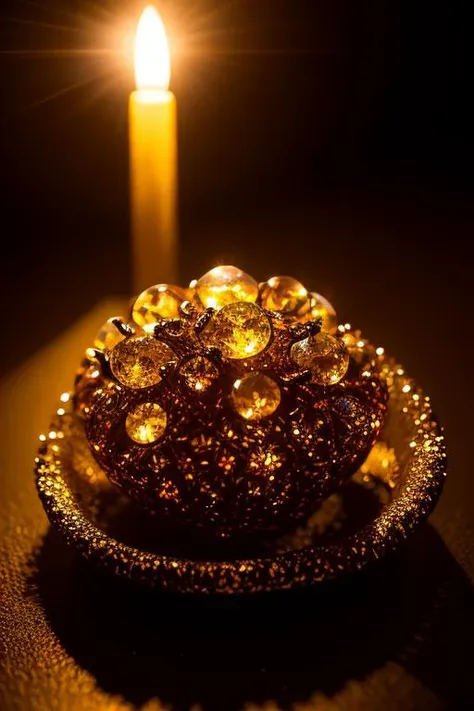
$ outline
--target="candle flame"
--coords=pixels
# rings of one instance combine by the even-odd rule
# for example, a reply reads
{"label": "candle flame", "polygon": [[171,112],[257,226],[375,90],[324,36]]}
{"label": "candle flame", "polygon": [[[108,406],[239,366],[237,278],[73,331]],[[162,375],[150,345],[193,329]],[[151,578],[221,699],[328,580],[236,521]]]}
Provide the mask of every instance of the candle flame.
{"label": "candle flame", "polygon": [[154,7],[149,6],[144,9],[138,23],[135,44],[135,73],[136,85],[138,89],[168,90],[170,78],[170,59],[167,35],[160,15]]}

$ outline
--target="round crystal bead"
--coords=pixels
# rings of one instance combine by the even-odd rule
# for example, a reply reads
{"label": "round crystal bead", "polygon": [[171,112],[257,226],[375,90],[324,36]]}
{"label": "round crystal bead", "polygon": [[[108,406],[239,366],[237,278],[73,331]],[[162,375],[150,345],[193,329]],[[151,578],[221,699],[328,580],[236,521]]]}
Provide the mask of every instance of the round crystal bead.
{"label": "round crystal bead", "polygon": [[295,343],[291,349],[291,357],[300,367],[311,371],[313,383],[326,386],[336,384],[343,378],[347,371],[349,363],[349,355],[345,344],[339,339],[325,332],[321,332],[316,335]]}
{"label": "round crystal bead", "polygon": [[258,295],[258,284],[252,277],[234,266],[218,266],[208,272],[193,284],[194,291],[199,302],[206,308],[211,307],[215,309],[220,309],[229,304],[237,302],[255,302]]}
{"label": "round crystal bead", "polygon": [[232,359],[243,359],[252,357],[263,351],[270,342],[272,335],[272,327],[269,319],[263,310],[255,304],[243,302],[239,302],[225,306],[213,316],[201,335],[201,339],[208,345],[218,347],[225,357]]}
{"label": "round crystal bead", "polygon": [[121,384],[134,389],[148,388],[159,383],[161,379],[160,367],[175,359],[175,355],[167,345],[148,336],[130,337],[117,344],[111,352],[110,363],[113,374]]}
{"label": "round crystal bead", "polygon": [[167,415],[161,406],[155,403],[147,402],[138,406],[127,415],[125,426],[128,435],[131,439],[139,444],[148,444],[156,442],[165,432],[167,421]]}
{"label": "round crystal bead", "polygon": [[310,310],[310,302],[307,290],[301,283],[292,277],[286,276],[275,276],[260,286],[260,300],[262,307],[272,311],[277,311],[289,316],[301,317]]}
{"label": "round crystal bead", "polygon": [[184,362],[180,369],[180,373],[189,389],[198,393],[206,390],[215,382],[219,375],[219,370],[210,360],[202,356],[195,356]]}
{"label": "round crystal bead", "polygon": [[273,414],[279,406],[281,399],[281,395],[280,390],[276,382],[264,374],[258,373],[250,373],[234,383],[234,388],[232,392],[232,398],[233,406],[240,416],[247,420],[259,420]]}
{"label": "round crystal bead", "polygon": [[135,323],[142,327],[152,324],[166,318],[177,318],[179,315],[179,307],[181,303],[187,299],[186,291],[178,286],[164,284],[160,284],[151,287],[141,293],[137,298],[132,307],[132,317]]}
{"label": "round crystal bead", "polygon": [[312,292],[310,295],[310,307],[309,318],[316,320],[317,319],[322,318],[322,330],[334,335],[337,331],[337,316],[334,308],[329,301],[319,294]]}
{"label": "round crystal bead", "polygon": [[112,321],[112,319],[108,319],[102,326],[95,337],[93,345],[95,349],[104,350],[110,350],[121,341],[125,338],[115,326]]}

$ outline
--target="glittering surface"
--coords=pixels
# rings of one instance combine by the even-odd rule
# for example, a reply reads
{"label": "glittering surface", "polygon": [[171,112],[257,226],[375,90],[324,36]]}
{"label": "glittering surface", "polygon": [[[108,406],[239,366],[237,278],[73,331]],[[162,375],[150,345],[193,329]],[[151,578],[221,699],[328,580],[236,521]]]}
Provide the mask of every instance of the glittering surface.
{"label": "glittering surface", "polygon": [[[413,477],[429,491],[434,476],[433,502],[444,474],[442,442],[428,405],[399,367],[348,325],[337,327],[334,335],[321,330],[322,320],[310,320],[296,297],[306,289],[287,277],[276,277],[260,288],[256,303],[236,300],[205,309],[198,300],[180,302],[176,317],[159,319],[143,338],[139,325],[115,319],[112,323],[124,339],[110,349],[89,349],[76,378],[74,396],[60,407],[47,435],[42,436],[37,465],[39,491],[51,520],[88,556],[116,570],[172,589],[221,592],[266,590],[315,582],[368,563],[380,538],[384,547],[396,546],[411,525],[430,511],[430,497],[409,504],[410,517],[400,503],[416,494]],[[219,294],[249,286],[247,276],[225,267],[214,277]],[[349,501],[354,486],[370,490],[373,506],[353,507]],[[410,406],[426,407],[414,421],[417,431],[411,431]],[[273,310],[262,308],[265,288],[277,290],[271,294]],[[205,276],[206,289],[212,289],[212,271]],[[313,294],[305,305],[316,306]],[[407,397],[411,406],[399,404]],[[69,520],[69,506],[76,510]],[[423,435],[420,449],[416,438]]]}
{"label": "glittering surface", "polygon": [[[77,383],[75,401],[85,418],[85,431],[94,456],[109,478],[139,505],[176,524],[186,525],[214,537],[222,538],[288,530],[312,513],[319,502],[346,481],[364,458],[381,430],[386,410],[387,388],[376,370],[374,349],[368,349],[365,362],[353,363],[349,373],[338,372],[338,383],[325,386],[310,382],[311,372],[300,368],[290,357],[292,347],[320,329],[317,322],[296,323],[280,321],[278,316],[255,304],[241,302],[203,313],[184,304],[180,319],[162,321],[154,328],[154,336],[139,341],[147,352],[154,338],[158,349],[171,347],[175,359],[164,368],[139,360],[139,375],[159,377],[158,383],[138,390],[116,376],[116,353],[119,366],[123,366],[122,351],[135,353],[136,336],[130,335],[111,351],[110,357],[99,355],[95,364],[85,368]],[[137,429],[138,437],[131,437],[125,422],[141,405],[155,403],[167,413],[167,427],[153,445],[149,428]],[[348,357],[342,338],[321,334],[327,339]],[[233,356],[238,348],[251,353],[245,358],[226,358],[230,345]],[[91,382],[90,367],[95,367],[100,376]],[[328,381],[335,382],[333,370],[329,372]],[[209,341],[208,332],[221,337]],[[334,364],[331,359],[321,358],[325,364]]]}
{"label": "glittering surface", "polygon": [[[41,443],[36,466],[38,490],[51,522],[88,558],[117,574],[170,589],[198,592],[218,592],[257,591],[300,586],[333,578],[344,572],[358,570],[398,547],[432,511],[444,482],[446,464],[443,437],[431,407],[430,401],[412,380],[407,377],[394,361],[383,355],[377,358],[377,369],[387,377],[390,391],[389,416],[382,435],[383,447],[377,458],[382,467],[388,451],[397,459],[397,469],[390,495],[369,521],[348,535],[340,537],[318,536],[324,518],[333,519],[333,509],[338,506],[337,502],[328,505],[317,516],[309,533],[298,529],[298,536],[270,555],[221,560],[194,559],[165,554],[166,540],[160,553],[134,546],[107,533],[107,526],[99,519],[97,502],[108,485],[107,480],[90,457],[80,421],[68,413],[55,422],[56,436]],[[74,451],[82,453],[73,466],[71,456]]]}
{"label": "glittering surface", "polygon": [[[89,351],[76,379],[74,399],[76,411],[84,417],[85,432],[94,458],[110,479],[141,508],[154,513],[168,524],[184,525],[210,538],[237,541],[236,537],[283,533],[310,517],[322,500],[346,482],[365,458],[383,426],[387,403],[386,381],[376,369],[376,352],[368,343],[362,360],[354,358],[349,369],[349,352],[340,333],[336,337],[321,331],[321,321],[308,320],[304,309],[312,303],[304,286],[290,277],[274,277],[260,287],[259,304],[237,300],[216,309],[185,301],[179,304],[178,317],[160,319],[144,338],[135,324],[114,320],[112,324],[124,338],[109,351]],[[252,281],[237,268],[223,267],[206,274],[202,282],[224,296],[229,288],[234,295]],[[266,298],[273,310],[263,308]]]}

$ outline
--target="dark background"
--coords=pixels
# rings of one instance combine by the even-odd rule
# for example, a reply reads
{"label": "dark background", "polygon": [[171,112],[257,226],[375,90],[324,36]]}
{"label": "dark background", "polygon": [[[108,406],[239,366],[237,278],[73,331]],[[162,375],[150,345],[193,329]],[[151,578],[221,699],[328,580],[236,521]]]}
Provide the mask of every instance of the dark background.
{"label": "dark background", "polygon": [[[179,109],[181,239],[181,280],[197,276],[219,260],[235,262],[261,279],[284,269],[334,300],[342,316],[372,330],[373,338],[390,337],[380,323],[389,310],[398,321],[406,319],[411,339],[416,338],[419,324],[411,321],[410,304],[431,292],[429,302],[445,320],[465,306],[457,290],[469,280],[470,265],[465,257],[471,220],[469,205],[473,152],[467,24],[452,2],[374,0],[333,2],[324,0],[226,0],[164,0],[160,6],[175,46],[172,83]],[[16,331],[15,349],[2,349],[1,366],[9,368],[106,294],[129,292],[127,102],[133,83],[131,64],[122,53],[124,35],[132,29],[143,3],[108,0],[102,2],[3,0],[1,10],[0,96],[3,103],[1,137],[2,278],[2,323]]]}
{"label": "dark background", "polygon": [[[179,105],[181,278],[184,283],[208,270],[216,261],[236,263],[260,280],[283,271],[333,300],[341,318],[362,327],[366,335],[398,357],[432,397],[446,430],[451,473],[435,518],[438,534],[428,534],[389,575],[402,600],[412,598],[410,632],[422,624],[425,643],[411,668],[430,690],[418,705],[407,686],[403,708],[436,708],[432,694],[449,708],[459,708],[471,671],[462,651],[473,645],[474,480],[471,469],[472,352],[471,347],[473,213],[472,209],[473,119],[471,107],[470,26],[453,2],[366,0],[236,0],[169,0],[161,5],[170,36],[176,39],[172,83]],[[2,373],[14,367],[108,294],[129,294],[128,229],[127,100],[133,85],[132,71],[120,51],[122,35],[136,20],[142,3],[105,0],[101,3],[82,0],[31,2],[3,0],[1,7],[0,97],[3,104],[1,134],[1,315],[4,334],[0,357]],[[388,648],[407,614],[402,605],[385,637]],[[339,685],[351,678],[357,643],[346,658]],[[423,612],[429,589],[435,589],[433,614]],[[455,647],[459,630],[463,630],[463,647]],[[336,669],[325,661],[329,676]]]}

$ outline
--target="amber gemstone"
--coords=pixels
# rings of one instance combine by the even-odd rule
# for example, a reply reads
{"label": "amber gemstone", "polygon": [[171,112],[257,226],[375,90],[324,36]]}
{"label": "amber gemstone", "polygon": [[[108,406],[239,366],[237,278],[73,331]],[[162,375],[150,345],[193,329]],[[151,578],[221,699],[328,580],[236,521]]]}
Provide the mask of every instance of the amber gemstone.
{"label": "amber gemstone", "polygon": [[161,406],[155,403],[146,402],[140,405],[130,412],[127,417],[125,426],[127,433],[131,439],[140,444],[149,444],[157,441],[165,432],[167,421],[167,415]]}
{"label": "amber gemstone", "polygon": [[197,392],[203,392],[209,388],[217,379],[219,375],[219,370],[210,360],[202,356],[195,356],[186,361],[180,368],[180,373],[190,390]]}
{"label": "amber gemstone", "polygon": [[258,295],[258,284],[252,277],[234,266],[218,266],[208,272],[195,282],[192,283],[192,287],[200,303],[206,308],[211,307],[216,309],[220,309],[225,306],[237,302],[255,302]]}
{"label": "amber gemstone", "polygon": [[121,341],[125,338],[115,326],[112,321],[114,320],[109,318],[103,325],[98,332],[94,340],[93,344],[96,349],[105,350],[110,350]]}
{"label": "amber gemstone", "polygon": [[263,308],[273,311],[277,311],[289,316],[301,317],[310,310],[310,301],[308,293],[305,287],[298,281],[292,277],[286,276],[275,276],[260,286],[260,302]]}
{"label": "amber gemstone", "polygon": [[281,395],[279,387],[276,382],[266,375],[259,373],[250,373],[234,383],[234,388],[232,394],[233,406],[240,416],[247,420],[259,420],[273,414],[279,406],[281,399]]}
{"label": "amber gemstone", "polygon": [[316,335],[295,343],[291,349],[291,357],[301,368],[308,369],[312,372],[312,382],[321,385],[333,385],[337,383],[343,378],[347,371],[349,363],[349,354],[343,341],[323,331]]}
{"label": "amber gemstone", "polygon": [[272,327],[269,319],[263,310],[255,304],[243,302],[239,302],[225,306],[215,314],[200,336],[206,345],[218,347],[225,357],[232,359],[242,359],[249,358],[258,354],[266,348],[272,338]]}
{"label": "amber gemstone", "polygon": [[337,331],[337,316],[334,308],[329,301],[319,294],[312,292],[310,295],[310,308],[309,317],[312,319],[322,319],[322,330],[334,335]]}
{"label": "amber gemstone", "polygon": [[140,389],[150,387],[159,383],[161,379],[160,367],[175,359],[175,354],[167,345],[148,336],[141,337],[130,337],[117,344],[111,352],[110,363],[113,374],[121,384],[134,389]]}
{"label": "amber gemstone", "polygon": [[179,315],[179,305],[188,298],[185,290],[178,286],[164,284],[160,284],[151,287],[141,293],[133,304],[132,311],[132,317],[135,323],[142,327],[155,323],[166,318],[177,318]]}

